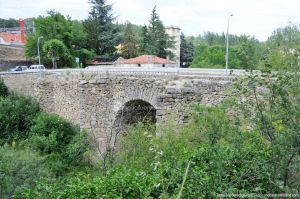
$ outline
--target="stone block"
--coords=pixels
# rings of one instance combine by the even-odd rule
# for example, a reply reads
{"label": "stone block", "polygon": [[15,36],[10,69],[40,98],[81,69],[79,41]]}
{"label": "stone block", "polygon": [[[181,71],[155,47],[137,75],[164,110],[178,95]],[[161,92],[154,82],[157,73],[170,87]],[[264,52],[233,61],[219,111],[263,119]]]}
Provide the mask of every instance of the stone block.
{"label": "stone block", "polygon": [[83,81],[80,81],[80,85],[83,85],[89,83],[85,80],[81,80]]}
{"label": "stone block", "polygon": [[165,110],[157,110],[156,113],[157,116],[161,116],[165,114]]}

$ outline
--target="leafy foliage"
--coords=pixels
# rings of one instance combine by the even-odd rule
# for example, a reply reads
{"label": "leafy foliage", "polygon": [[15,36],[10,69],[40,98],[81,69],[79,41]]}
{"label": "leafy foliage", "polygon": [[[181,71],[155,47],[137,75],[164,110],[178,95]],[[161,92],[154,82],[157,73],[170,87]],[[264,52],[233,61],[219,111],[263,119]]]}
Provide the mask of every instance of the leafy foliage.
{"label": "leafy foliage", "polygon": [[54,114],[40,113],[33,121],[33,123],[30,129],[30,134],[32,135],[31,139],[32,145],[33,143],[33,148],[37,147],[36,148],[43,153],[62,152],[65,146],[70,143],[73,137],[77,132],[73,126],[62,118]]}
{"label": "leafy foliage", "polygon": [[90,51],[84,48],[82,48],[78,50],[77,49],[72,51],[72,53],[74,56],[79,58],[81,63],[84,65],[82,66],[86,66],[87,62],[91,60],[95,57],[95,53],[92,51]]}
{"label": "leafy foliage", "polygon": [[[273,159],[274,149],[263,134],[257,128],[248,128],[247,120],[239,115],[228,115],[228,111],[232,111],[233,103],[226,103],[217,107],[195,106],[192,121],[174,132],[174,127],[164,128],[160,138],[155,136],[155,128],[139,123],[126,134],[122,139],[119,152],[116,157],[114,166],[104,175],[90,171],[77,173],[54,183],[40,181],[40,185],[35,188],[24,191],[22,196],[26,198],[39,197],[55,198],[72,196],[82,198],[93,198],[97,197],[106,198],[120,197],[125,198],[174,198],[178,195],[182,181],[188,162],[190,162],[186,181],[183,187],[182,198],[215,198],[220,193],[252,194],[283,193],[295,193],[293,186],[283,187],[284,181],[279,177],[275,182],[271,179],[278,175],[273,173],[274,165]],[[285,160],[287,152],[279,156],[281,160]]]}
{"label": "leafy foliage", "polygon": [[183,67],[189,67],[192,61],[193,61],[194,53],[194,45],[191,41],[187,41],[185,35],[182,33],[180,37],[181,42],[180,43],[180,66]]}
{"label": "leafy foliage", "polygon": [[142,30],[142,40],[141,49],[140,47],[141,54],[144,54],[155,55],[159,57],[165,58],[168,56],[172,57],[173,56],[170,50],[169,49],[174,47],[174,43],[173,38],[172,38],[165,32],[165,28],[156,11],[156,6],[155,6],[152,11],[150,20],[149,21],[149,26],[144,26]]}
{"label": "leafy foliage", "polygon": [[12,93],[11,95],[5,98],[0,98],[0,139],[1,141],[0,146],[4,143],[10,143],[14,140],[18,140],[23,139],[27,137],[34,118],[39,111],[39,107],[36,101],[30,97],[25,97],[21,95]]}
{"label": "leafy foliage", "polygon": [[0,181],[0,198],[10,198],[14,195],[22,194],[25,189],[31,188],[36,186],[37,181],[46,179],[49,183],[63,176],[68,172],[80,168],[88,169],[90,167],[86,165],[89,156],[90,142],[86,133],[57,115],[40,112],[38,104],[32,98],[13,93],[9,93],[6,97],[0,97]]}
{"label": "leafy foliage", "polygon": [[115,36],[119,30],[114,26],[113,22],[115,18],[112,13],[112,5],[106,3],[106,0],[92,0],[88,1],[92,4],[92,9],[89,14],[89,18],[83,23],[86,33],[87,31],[87,45],[99,55],[112,55],[114,52],[119,38]]}
{"label": "leafy foliage", "polygon": [[0,18],[0,27],[7,28],[14,28],[19,26],[19,24],[17,20],[12,18],[6,19],[4,19]]}
{"label": "leafy foliage", "polygon": [[287,189],[297,188],[298,190],[300,184],[297,178],[299,165],[299,152],[300,148],[299,141],[299,121],[300,116],[299,101],[299,97],[300,91],[299,87],[300,83],[298,73],[279,73],[275,74],[271,73],[264,73],[261,75],[257,74],[251,76],[236,84],[237,89],[242,97],[252,98],[252,100],[247,102],[243,101],[240,106],[247,121],[255,126],[252,127],[263,135],[270,148],[271,156],[269,160],[270,162],[270,180],[269,191],[272,192],[281,186]]}
{"label": "leafy foliage", "polygon": [[[248,36],[232,37],[236,40],[232,43],[237,45],[229,46],[229,67],[233,69],[255,69],[260,61],[262,56],[263,48],[256,39]],[[192,67],[196,68],[200,67],[201,68],[224,68],[225,64],[225,54],[226,50],[225,45],[215,45],[222,41],[223,36],[219,36],[211,33],[211,36],[205,36],[202,42],[196,46],[194,57],[192,64]]]}
{"label": "leafy foliage", "polygon": [[21,192],[26,189],[35,187],[37,181],[43,178],[49,177],[51,178],[49,171],[44,165],[45,158],[40,156],[36,153],[30,150],[26,149],[17,149],[7,146],[3,146],[5,147],[0,147],[0,198],[11,198],[15,194]]}
{"label": "leafy foliage", "polygon": [[268,71],[272,70],[283,71],[289,70],[290,71],[299,71],[299,66],[300,44],[300,29],[298,25],[290,24],[284,27],[279,28],[273,32],[273,33],[268,39],[266,43],[266,49],[264,53],[264,56],[260,63],[260,69],[266,70]]}
{"label": "leafy foliage", "polygon": [[6,97],[9,93],[8,88],[5,84],[3,79],[1,77],[0,79],[0,97]]}
{"label": "leafy foliage", "polygon": [[138,54],[138,36],[134,31],[132,24],[128,22],[125,27],[123,40],[122,47],[122,56],[126,59],[136,57]]}
{"label": "leafy foliage", "polygon": [[[74,66],[74,58],[72,58],[78,54],[72,54],[77,50],[81,50],[82,48],[87,48],[87,41],[86,43],[87,34],[84,30],[82,23],[76,20],[71,20],[71,18],[64,16],[58,12],[54,11],[48,11],[48,16],[43,17],[41,16],[35,19],[35,27],[36,31],[35,34],[26,34],[26,39],[25,52],[26,56],[31,58],[37,61],[37,42],[39,37],[43,35],[43,39],[40,39],[40,45],[42,46],[47,42],[49,46],[50,39],[52,42],[58,49],[52,48],[52,56],[49,53],[49,49],[40,48],[41,61],[46,65],[50,65],[52,60],[52,66],[53,64],[53,60],[49,59],[49,57],[55,60],[59,57],[58,67],[70,66]],[[53,41],[57,41],[54,44]],[[57,52],[53,50],[58,50]],[[63,53],[61,49],[63,49]],[[85,52],[88,50],[86,49]]]}
{"label": "leafy foliage", "polygon": [[70,53],[69,51],[62,41],[56,39],[52,39],[44,43],[43,48],[43,49],[47,54],[48,57],[51,58],[51,59],[53,63],[53,67],[54,69],[57,68],[57,59],[58,61],[61,57],[62,58],[66,61],[70,60]]}

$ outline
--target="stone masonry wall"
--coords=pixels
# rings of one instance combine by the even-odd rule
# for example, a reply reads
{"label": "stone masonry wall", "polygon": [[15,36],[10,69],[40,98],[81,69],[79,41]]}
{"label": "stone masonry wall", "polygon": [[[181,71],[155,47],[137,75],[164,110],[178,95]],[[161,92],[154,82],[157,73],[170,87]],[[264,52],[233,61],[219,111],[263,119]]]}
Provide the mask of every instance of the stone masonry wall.
{"label": "stone masonry wall", "polygon": [[200,103],[208,105],[214,105],[226,98],[226,89],[231,83],[231,79],[226,77],[192,76],[166,75],[144,75],[138,74],[132,75],[126,74],[126,75],[103,73],[80,71],[82,72],[65,72],[20,73],[0,75],[4,80],[9,89],[33,96],[38,100],[43,110],[61,115],[75,124],[80,124],[81,128],[87,129],[90,134],[95,140],[95,145],[102,150],[104,146],[108,143],[108,138],[116,134],[113,128],[120,114],[120,110],[124,109],[124,105],[129,102],[136,100],[144,101],[152,106],[155,110],[157,125],[163,124],[170,116],[174,116],[174,120],[175,124],[181,124],[185,122],[188,116],[185,111],[187,106],[193,103]]}
{"label": "stone masonry wall", "polygon": [[79,115],[80,111],[79,106],[79,91],[78,87],[79,83],[78,73],[74,75],[65,73],[52,73],[42,72],[40,73],[25,73],[3,74],[1,76],[7,86],[8,86],[9,90],[21,93],[36,98],[40,105],[43,110],[48,112],[55,113],[62,116],[68,120],[75,124],[80,124]]}

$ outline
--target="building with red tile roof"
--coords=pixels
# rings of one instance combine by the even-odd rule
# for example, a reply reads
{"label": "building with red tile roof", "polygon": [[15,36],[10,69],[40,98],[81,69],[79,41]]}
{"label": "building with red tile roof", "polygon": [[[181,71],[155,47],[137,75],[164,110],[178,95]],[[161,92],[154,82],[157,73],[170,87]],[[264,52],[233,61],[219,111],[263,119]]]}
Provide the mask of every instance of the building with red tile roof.
{"label": "building with red tile roof", "polygon": [[0,32],[0,44],[9,45],[15,44],[19,45],[23,45],[21,38],[21,35],[17,34],[2,32]]}
{"label": "building with red tile roof", "polygon": [[119,61],[115,64],[122,66],[126,66],[133,67],[131,66],[144,67],[170,67],[174,68],[179,66],[178,65],[176,62],[162,58],[152,55],[143,55],[138,57],[137,57],[121,61]]}
{"label": "building with red tile roof", "polygon": [[158,57],[154,55],[142,55],[137,57],[129,59],[125,59],[121,57],[116,60],[113,62],[106,62],[94,60],[88,63],[88,65],[98,67],[96,66],[105,65],[110,65],[122,67],[151,67],[159,67],[174,68],[178,68],[179,66],[179,64],[177,62],[162,58]]}
{"label": "building with red tile roof", "polygon": [[123,62],[125,64],[176,64],[176,62],[162,58],[152,55],[144,55],[134,58],[128,59]]}

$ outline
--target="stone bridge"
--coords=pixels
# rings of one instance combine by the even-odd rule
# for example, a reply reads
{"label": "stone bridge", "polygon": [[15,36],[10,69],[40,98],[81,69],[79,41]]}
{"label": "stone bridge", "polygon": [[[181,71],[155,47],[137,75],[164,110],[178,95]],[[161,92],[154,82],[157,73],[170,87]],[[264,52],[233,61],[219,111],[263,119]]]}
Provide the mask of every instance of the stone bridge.
{"label": "stone bridge", "polygon": [[176,124],[181,124],[185,122],[188,115],[186,107],[194,103],[199,103],[209,105],[217,104],[227,96],[226,89],[231,84],[232,80],[243,73],[243,71],[235,71],[230,75],[225,75],[225,71],[221,70],[166,69],[122,68],[102,68],[97,70],[72,69],[68,70],[50,70],[37,72],[9,73],[1,73],[0,75],[4,80],[9,89],[33,96],[37,99],[43,110],[57,114],[62,116],[75,124],[80,124],[80,127],[88,130],[93,137],[100,148],[109,142],[115,142],[111,137],[117,137],[118,133],[123,131],[126,126],[141,120],[145,120],[156,124],[157,126],[165,124],[165,121],[170,118]]}

